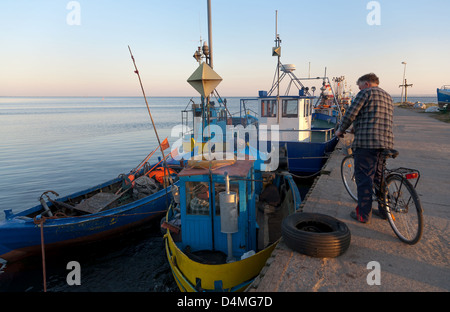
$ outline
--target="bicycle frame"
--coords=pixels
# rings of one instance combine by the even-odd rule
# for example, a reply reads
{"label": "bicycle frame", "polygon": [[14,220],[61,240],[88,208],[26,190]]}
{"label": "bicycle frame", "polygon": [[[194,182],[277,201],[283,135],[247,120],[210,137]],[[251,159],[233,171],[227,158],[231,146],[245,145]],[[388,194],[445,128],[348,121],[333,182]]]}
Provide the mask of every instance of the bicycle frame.
{"label": "bicycle frame", "polygon": [[[402,167],[391,169],[386,168],[387,157],[384,157],[383,160],[382,170],[382,174],[380,178],[380,185],[378,190],[382,190],[378,195],[376,191],[378,186],[374,183],[374,193],[378,201],[382,203],[388,213],[390,209],[383,201],[385,201],[380,196],[386,192],[386,187],[385,183],[387,178],[391,175],[397,175],[402,177],[402,182],[398,191],[399,195],[404,184],[403,181],[406,180],[417,179],[413,186],[415,189],[420,179],[420,173],[418,170],[409,168]],[[398,197],[394,199],[397,203]],[[409,203],[410,198],[407,203]]]}

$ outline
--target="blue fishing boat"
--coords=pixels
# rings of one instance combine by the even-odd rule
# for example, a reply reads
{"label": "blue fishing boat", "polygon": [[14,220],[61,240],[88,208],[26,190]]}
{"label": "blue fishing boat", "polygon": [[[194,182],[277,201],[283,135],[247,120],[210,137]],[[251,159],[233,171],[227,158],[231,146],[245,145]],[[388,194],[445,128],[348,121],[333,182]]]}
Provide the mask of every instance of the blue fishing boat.
{"label": "blue fishing boat", "polygon": [[450,85],[445,85],[437,89],[438,105],[442,108],[445,106],[443,105],[448,105],[450,102]]}
{"label": "blue fishing boat", "polygon": [[[268,141],[268,146],[263,148],[270,150],[270,146],[279,146],[280,162],[289,172],[300,175],[311,175],[319,173],[329,155],[334,149],[338,140],[334,135],[335,130],[344,110],[345,101],[339,101],[326,74],[322,77],[306,78],[298,78],[294,73],[296,67],[292,64],[281,64],[281,40],[278,33],[275,40],[276,45],[273,49],[273,55],[278,57],[277,67],[272,86],[269,91],[259,91],[259,97],[252,99],[241,99],[241,116],[245,116],[247,126],[253,124],[259,129],[270,127],[279,131],[279,137]],[[313,96],[317,86],[306,86],[318,80],[321,84],[319,96]],[[257,101],[257,112],[252,112],[247,107],[251,101]],[[279,93],[283,80],[289,80],[284,94]],[[293,95],[291,91],[292,87],[297,90]]]}
{"label": "blue fishing boat", "polygon": [[[212,48],[205,43],[193,55],[200,64],[187,81],[201,94],[201,103],[195,103],[192,99],[182,114],[182,126],[180,130],[180,139],[174,145],[188,155],[187,166],[178,174],[179,185],[174,187],[173,201],[162,224],[162,228],[166,229],[165,240],[166,255],[175,280],[181,291],[198,292],[221,291],[241,291],[246,289],[259,274],[281,237],[281,222],[284,217],[300,209],[301,200],[299,191],[291,174],[283,169],[279,170],[277,148],[267,143],[266,134],[256,128],[251,117],[242,114],[238,116],[230,114],[225,100],[219,96],[216,88],[223,79],[212,69]],[[212,27],[208,27],[210,36]],[[208,0],[209,10],[211,5]]]}
{"label": "blue fishing boat", "polygon": [[98,185],[70,195],[54,199],[50,197],[59,196],[55,191],[44,192],[40,198],[40,204],[15,214],[11,209],[4,210],[6,220],[0,221],[0,258],[13,262],[35,254],[39,254],[43,244],[48,252],[56,251],[60,252],[61,248],[76,245],[93,242],[112,237],[130,230],[134,230],[154,219],[158,220],[165,214],[172,199],[171,191],[172,185],[167,184],[168,169],[174,178],[176,173],[180,170],[179,163],[171,159],[169,154],[166,159],[171,168],[164,169],[160,163],[149,166],[146,162],[139,171],[135,173],[123,175]]}
{"label": "blue fishing boat", "polygon": [[[94,187],[57,199],[51,199],[50,195],[60,196],[54,191],[46,191],[41,195],[39,200],[40,204],[18,213],[13,213],[11,209],[5,209],[5,220],[0,223],[0,258],[12,262],[39,252],[58,250],[63,247],[97,241],[137,228],[154,219],[159,219],[167,210],[172,199],[171,190],[175,182],[177,172],[181,170],[183,162],[177,161],[173,157],[175,150],[166,155],[163,151],[170,147],[167,138],[161,142],[150,110],[136,63],[130,47],[128,47],[141,88],[157,140],[159,144],[139,165],[128,173]],[[150,166],[149,160],[159,148],[163,157],[159,162]]]}

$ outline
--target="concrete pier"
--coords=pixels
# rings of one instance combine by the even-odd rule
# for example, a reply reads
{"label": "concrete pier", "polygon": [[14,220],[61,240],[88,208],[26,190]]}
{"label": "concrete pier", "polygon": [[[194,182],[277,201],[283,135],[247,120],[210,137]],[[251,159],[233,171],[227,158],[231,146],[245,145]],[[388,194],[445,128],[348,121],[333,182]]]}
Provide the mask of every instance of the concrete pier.
{"label": "concrete pier", "polygon": [[[395,148],[401,153],[398,158],[388,161],[388,167],[408,167],[418,169],[421,173],[421,179],[417,188],[424,211],[424,234],[418,244],[412,246],[402,243],[395,235],[387,221],[374,216],[369,224],[363,224],[352,219],[349,215],[356,205],[344,188],[340,173],[340,166],[344,153],[339,144],[324,169],[324,173],[316,181],[305,201],[302,211],[320,213],[330,215],[346,223],[352,234],[350,248],[338,258],[315,258],[303,255],[291,250],[281,241],[256,280],[249,288],[249,292],[425,292],[450,292],[450,124],[436,120],[422,113],[396,107],[394,117]],[[380,285],[374,284],[371,279],[374,268],[368,264],[373,261],[378,262],[380,267]]]}

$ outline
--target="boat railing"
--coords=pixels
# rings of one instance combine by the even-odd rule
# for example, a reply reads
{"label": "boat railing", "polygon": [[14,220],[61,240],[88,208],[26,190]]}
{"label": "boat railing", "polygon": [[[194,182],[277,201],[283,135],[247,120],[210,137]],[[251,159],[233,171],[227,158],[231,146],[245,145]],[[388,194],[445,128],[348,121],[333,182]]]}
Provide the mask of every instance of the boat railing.
{"label": "boat railing", "polygon": [[[312,142],[313,136],[313,134],[317,133],[318,134],[324,134],[323,142],[326,142],[332,139],[334,136],[335,129],[333,128],[329,128],[331,129],[306,129],[302,130],[288,129],[280,129],[279,131],[283,133],[291,133],[296,134],[308,132],[311,134],[307,136],[307,140],[304,140],[304,142]],[[317,142],[315,143],[319,143],[321,142]]]}

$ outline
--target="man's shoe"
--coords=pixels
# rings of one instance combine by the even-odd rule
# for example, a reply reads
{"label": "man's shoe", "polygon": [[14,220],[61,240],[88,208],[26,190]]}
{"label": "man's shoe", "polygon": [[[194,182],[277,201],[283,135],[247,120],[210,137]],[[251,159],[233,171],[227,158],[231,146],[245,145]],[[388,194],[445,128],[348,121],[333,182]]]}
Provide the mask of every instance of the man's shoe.
{"label": "man's shoe", "polygon": [[362,223],[368,223],[369,221],[370,220],[365,220],[356,212],[358,211],[352,211],[350,214],[351,217],[356,220]]}

